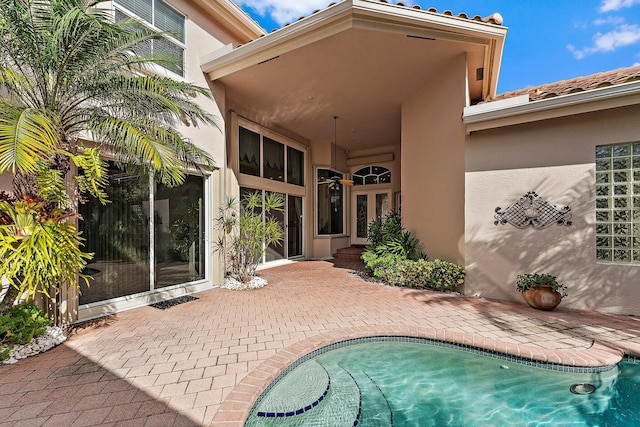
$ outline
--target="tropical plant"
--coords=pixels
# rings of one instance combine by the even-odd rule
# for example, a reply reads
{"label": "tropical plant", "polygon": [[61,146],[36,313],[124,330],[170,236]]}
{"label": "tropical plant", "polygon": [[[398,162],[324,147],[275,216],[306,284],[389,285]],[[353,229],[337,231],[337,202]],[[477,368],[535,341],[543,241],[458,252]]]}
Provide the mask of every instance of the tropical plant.
{"label": "tropical plant", "polygon": [[0,257],[3,261],[0,271],[9,284],[7,291],[0,304],[0,313],[8,312],[18,296],[26,294],[27,299],[32,299],[39,291],[50,298],[63,286],[76,285],[78,277],[88,282],[88,277],[80,273],[92,255],[83,252],[80,248],[82,240],[74,225],[68,221],[69,214],[67,210],[49,206],[44,202],[24,195],[22,200],[0,200],[0,211],[5,219],[0,226]]}
{"label": "tropical plant", "polygon": [[520,292],[524,292],[530,289],[540,286],[549,286],[553,291],[561,293],[562,298],[567,297],[567,287],[563,284],[558,282],[556,276],[546,273],[528,273],[517,275],[516,280],[516,289]]}
{"label": "tropical plant", "polygon": [[11,349],[14,344],[25,344],[31,341],[32,338],[43,334],[51,323],[46,314],[31,303],[23,303],[12,307],[10,311],[4,314],[0,315],[0,361],[7,358]]}
{"label": "tropical plant", "polygon": [[[112,10],[97,8],[98,0],[0,0],[0,85],[9,95],[0,99],[0,172],[9,170],[21,173],[34,173],[39,160],[49,161],[55,166],[67,163],[69,153],[76,154],[87,145],[81,137],[90,136],[99,146],[106,144],[120,162],[136,164],[149,168],[166,184],[180,184],[184,178],[185,167],[209,159],[204,153],[174,129],[180,122],[197,124],[201,122],[215,124],[215,120],[191,99],[196,96],[210,97],[209,91],[192,84],[149,73],[153,66],[175,63],[175,59],[156,53],[144,53],[135,47],[165,38],[167,34],[152,31],[134,19],[111,22]],[[57,154],[56,162],[51,157]]]}
{"label": "tropical plant", "polygon": [[399,211],[395,210],[390,212],[383,218],[378,218],[372,221],[368,226],[368,239],[370,243],[367,248],[367,252],[373,252],[379,255],[388,254],[394,254],[406,259],[416,260],[421,259],[427,259],[427,255],[422,250],[422,246],[417,238],[413,236],[411,232],[404,230],[401,218]]}
{"label": "tropical plant", "polygon": [[[259,192],[254,192],[246,195],[242,200],[240,207],[232,197],[220,208],[217,225],[220,235],[216,246],[225,260],[225,270],[235,279],[244,284],[249,283],[255,275],[256,270],[269,245],[281,245],[284,238],[283,228],[271,213],[284,210],[284,201],[281,196],[273,193],[264,196]],[[266,216],[263,220],[263,211]]]}
{"label": "tropical plant", "polygon": [[[152,31],[134,19],[112,22],[112,10],[99,8],[97,0],[0,0],[0,103],[0,173],[14,173],[14,193],[18,200],[24,195],[32,196],[73,215],[78,194],[86,193],[106,203],[107,172],[102,153],[104,146],[118,163],[145,174],[152,170],[155,178],[168,185],[178,185],[183,181],[187,167],[211,166],[212,162],[206,153],[176,131],[178,125],[216,124],[215,119],[194,101],[196,97],[211,98],[210,91],[195,85],[154,74],[157,67],[175,64],[175,59],[158,53],[144,53],[140,46],[165,38],[167,34]],[[28,258],[32,263],[23,267],[3,262],[0,268],[0,276],[4,275],[18,288],[44,290],[57,284],[45,281],[35,288],[19,285],[21,271],[38,275],[38,281],[51,277],[39,270],[47,264],[37,264],[35,258]],[[74,231],[55,217],[55,227],[47,221],[41,224],[49,234],[54,228],[70,245]],[[15,236],[6,231],[0,235],[7,252],[30,240]],[[75,259],[69,272],[56,271],[52,276],[69,279],[77,264]],[[28,219],[34,215],[27,207],[5,207],[8,211],[26,209],[21,215]],[[57,252],[60,245],[47,248],[49,255],[62,261],[63,255]],[[74,177],[75,185],[68,185],[76,167],[83,172]],[[42,232],[40,244],[52,235]]]}

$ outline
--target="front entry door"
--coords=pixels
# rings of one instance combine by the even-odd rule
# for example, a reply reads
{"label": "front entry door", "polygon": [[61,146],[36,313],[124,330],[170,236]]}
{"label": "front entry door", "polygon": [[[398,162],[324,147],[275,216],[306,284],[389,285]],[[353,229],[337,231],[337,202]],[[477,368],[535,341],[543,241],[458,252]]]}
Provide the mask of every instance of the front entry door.
{"label": "front entry door", "polygon": [[382,218],[388,214],[392,209],[391,200],[391,190],[370,190],[366,191],[352,191],[352,203],[351,240],[351,244],[365,245],[369,243],[367,237],[367,228],[370,222],[377,218]]}

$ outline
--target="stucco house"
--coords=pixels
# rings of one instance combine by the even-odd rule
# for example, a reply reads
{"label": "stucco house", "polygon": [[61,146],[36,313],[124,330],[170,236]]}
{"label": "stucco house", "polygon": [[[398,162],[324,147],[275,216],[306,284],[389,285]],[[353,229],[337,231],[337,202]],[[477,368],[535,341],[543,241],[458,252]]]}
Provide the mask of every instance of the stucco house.
{"label": "stucco house", "polygon": [[[153,0],[153,7],[170,8],[185,30],[174,48],[182,49],[185,68],[166,72],[211,88],[216,101],[207,107],[222,120],[222,130],[184,128],[185,133],[212,154],[218,168],[207,176],[192,175],[181,188],[141,187],[135,178],[113,168],[110,208],[84,207],[85,233],[89,250],[96,252],[94,285],[69,301],[71,317],[84,319],[219,285],[223,279],[222,264],[214,249],[214,218],[224,199],[254,190],[283,194],[287,207],[280,218],[286,234],[284,246],[268,249],[264,264],[331,257],[339,248],[366,243],[366,223],[400,205],[405,226],[421,240],[431,259],[440,258],[466,265],[465,295],[520,300],[513,286],[517,274],[538,271],[556,274],[570,289],[563,306],[637,315],[640,305],[640,126],[635,119],[640,111],[640,66],[503,94],[496,93],[507,29],[498,13],[483,18],[373,0],[343,0],[268,34],[229,0]],[[566,216],[566,221],[543,228],[499,221],[494,218],[530,192]],[[144,17],[140,0],[114,0],[115,12]],[[533,211],[525,219],[536,219],[543,211]]]}

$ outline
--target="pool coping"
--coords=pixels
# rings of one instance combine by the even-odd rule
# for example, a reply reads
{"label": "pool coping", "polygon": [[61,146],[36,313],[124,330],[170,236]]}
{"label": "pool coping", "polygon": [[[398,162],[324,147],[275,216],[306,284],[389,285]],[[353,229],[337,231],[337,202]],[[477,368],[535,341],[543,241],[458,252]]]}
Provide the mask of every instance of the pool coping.
{"label": "pool coping", "polygon": [[311,353],[340,342],[362,338],[368,338],[381,336],[415,338],[425,339],[467,347],[552,365],[560,365],[569,368],[600,368],[617,364],[627,355],[633,357],[640,357],[640,350],[622,345],[615,347],[594,341],[588,349],[547,349],[529,345],[514,343],[463,332],[441,330],[430,327],[414,327],[398,325],[372,325],[367,326],[338,329],[321,333],[288,346],[262,363],[237,384],[220,406],[214,418],[214,424],[218,426],[243,426],[255,402],[273,381],[292,364]]}

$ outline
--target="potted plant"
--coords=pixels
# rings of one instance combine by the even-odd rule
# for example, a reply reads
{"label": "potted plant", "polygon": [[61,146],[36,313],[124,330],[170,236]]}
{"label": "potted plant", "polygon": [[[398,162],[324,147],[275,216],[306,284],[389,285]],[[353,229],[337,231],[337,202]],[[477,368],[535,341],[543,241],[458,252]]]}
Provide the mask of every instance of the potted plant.
{"label": "potted plant", "polygon": [[528,305],[534,308],[544,310],[553,310],[567,294],[565,285],[558,282],[556,276],[545,273],[528,273],[517,276],[516,289],[522,293],[524,299]]}

